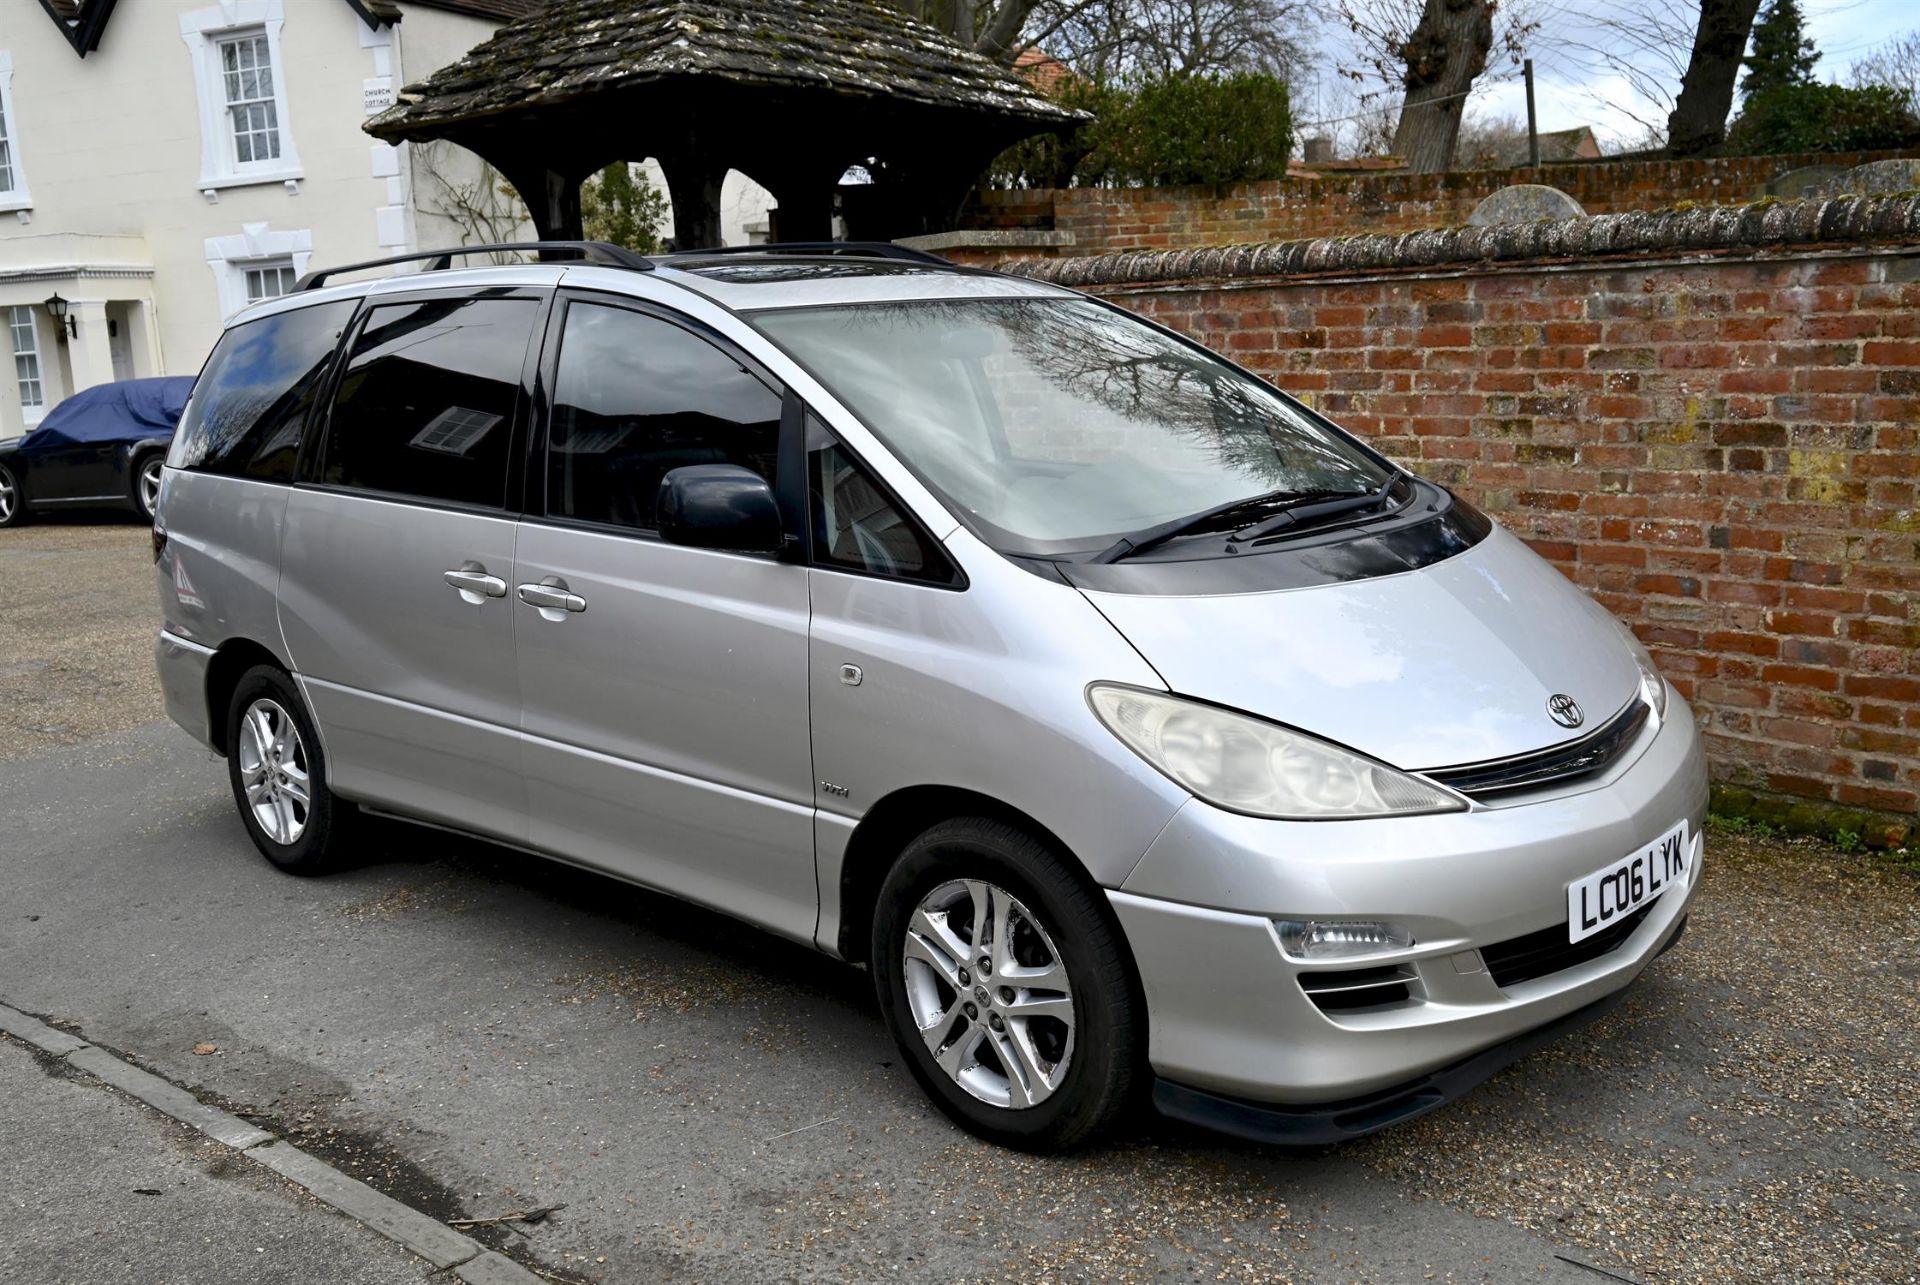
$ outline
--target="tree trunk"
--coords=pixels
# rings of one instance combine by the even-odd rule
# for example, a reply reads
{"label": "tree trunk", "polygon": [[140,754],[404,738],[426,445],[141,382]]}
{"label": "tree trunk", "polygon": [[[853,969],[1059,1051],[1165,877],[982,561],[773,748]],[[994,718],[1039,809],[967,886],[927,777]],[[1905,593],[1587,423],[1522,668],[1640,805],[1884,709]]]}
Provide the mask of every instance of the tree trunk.
{"label": "tree trunk", "polygon": [[1002,62],[1010,62],[1015,53],[1020,33],[1038,0],[891,0],[893,6],[939,29],[987,57]]}
{"label": "tree trunk", "polygon": [[1494,0],[1427,0],[1420,21],[1404,45],[1406,94],[1393,143],[1393,152],[1404,159],[1412,173],[1444,172],[1452,163],[1467,92],[1485,67],[1492,44]]}
{"label": "tree trunk", "polygon": [[1695,155],[1723,142],[1737,77],[1760,0],[1700,0],[1700,18],[1682,87],[1668,120],[1668,151],[1675,156]]}

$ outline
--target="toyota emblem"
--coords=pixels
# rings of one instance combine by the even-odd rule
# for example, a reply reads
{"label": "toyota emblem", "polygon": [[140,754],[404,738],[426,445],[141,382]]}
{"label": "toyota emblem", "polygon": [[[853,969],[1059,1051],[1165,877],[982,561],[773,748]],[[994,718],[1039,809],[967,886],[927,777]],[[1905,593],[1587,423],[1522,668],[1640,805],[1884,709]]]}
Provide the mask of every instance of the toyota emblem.
{"label": "toyota emblem", "polygon": [[1569,695],[1557,692],[1548,699],[1549,714],[1555,722],[1566,728],[1577,728],[1584,722],[1584,715],[1578,703]]}

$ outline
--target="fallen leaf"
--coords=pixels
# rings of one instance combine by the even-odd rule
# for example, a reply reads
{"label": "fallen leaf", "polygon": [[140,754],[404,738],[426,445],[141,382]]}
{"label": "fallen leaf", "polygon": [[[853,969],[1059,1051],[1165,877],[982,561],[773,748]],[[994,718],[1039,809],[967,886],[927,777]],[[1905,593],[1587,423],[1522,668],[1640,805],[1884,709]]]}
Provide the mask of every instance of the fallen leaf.
{"label": "fallen leaf", "polygon": [[202,1042],[194,1045],[191,1051],[195,1055],[204,1056],[213,1054],[218,1052],[218,1046],[212,1043]]}

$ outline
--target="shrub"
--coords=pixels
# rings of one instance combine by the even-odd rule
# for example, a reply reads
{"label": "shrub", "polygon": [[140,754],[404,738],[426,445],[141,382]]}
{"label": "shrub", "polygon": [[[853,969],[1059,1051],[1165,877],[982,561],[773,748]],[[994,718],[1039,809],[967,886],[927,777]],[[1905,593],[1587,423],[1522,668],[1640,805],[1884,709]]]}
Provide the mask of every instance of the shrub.
{"label": "shrub", "polygon": [[617,244],[641,254],[654,254],[662,249],[658,228],[668,214],[666,196],[651,185],[643,172],[626,162],[617,162],[582,184],[581,201],[584,233],[587,239]]}
{"label": "shrub", "polygon": [[1168,75],[1105,88],[1077,81],[1059,95],[1062,103],[1094,112],[1096,118],[1064,138],[1031,139],[1002,154],[986,176],[988,186],[1128,186],[1217,185],[1284,177],[1292,143],[1292,120],[1286,83],[1275,77],[1254,72],[1220,76]]}
{"label": "shrub", "polygon": [[1728,130],[1727,147],[1734,154],[1755,155],[1802,152],[1841,152],[1900,148],[1920,137],[1920,123],[1900,91],[1886,86],[1847,87],[1821,83],[1779,85],[1753,94]]}

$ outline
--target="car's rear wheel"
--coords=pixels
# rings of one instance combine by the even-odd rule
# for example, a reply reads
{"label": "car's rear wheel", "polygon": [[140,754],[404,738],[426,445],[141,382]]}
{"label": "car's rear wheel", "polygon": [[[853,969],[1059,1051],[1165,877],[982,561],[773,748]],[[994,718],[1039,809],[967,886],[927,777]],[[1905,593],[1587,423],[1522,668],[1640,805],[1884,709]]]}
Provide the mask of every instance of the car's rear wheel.
{"label": "car's rear wheel", "polygon": [[148,455],[136,462],[132,499],[139,513],[150,522],[154,519],[163,476],[165,457],[157,453]]}
{"label": "car's rear wheel", "polygon": [[884,881],[875,918],[871,958],[881,1009],[917,1081],[952,1119],[981,1137],[1025,1150],[1054,1151],[1085,1141],[1109,1125],[1130,1099],[1144,1034],[1123,945],[1094,888],[1049,845],[1021,828],[988,818],[963,818],[936,825],[909,844]]}
{"label": "car's rear wheel", "polygon": [[333,797],[328,787],[323,752],[313,724],[292,678],[276,667],[260,664],[246,673],[235,688],[228,712],[226,745],[231,789],[249,835],[266,859],[285,872],[301,875],[320,874],[337,863],[343,844],[343,835],[354,814],[353,806]]}
{"label": "car's rear wheel", "polygon": [[12,526],[26,520],[25,498],[14,474],[6,465],[0,463],[0,528]]}

